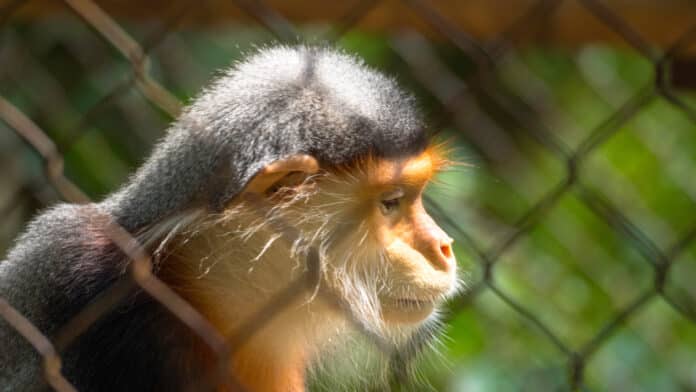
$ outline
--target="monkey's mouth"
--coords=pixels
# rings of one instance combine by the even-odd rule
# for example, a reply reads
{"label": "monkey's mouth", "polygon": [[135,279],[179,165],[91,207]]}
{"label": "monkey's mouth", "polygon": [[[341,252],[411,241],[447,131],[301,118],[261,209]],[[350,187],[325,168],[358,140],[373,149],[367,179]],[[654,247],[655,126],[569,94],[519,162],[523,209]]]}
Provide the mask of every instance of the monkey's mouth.
{"label": "monkey's mouth", "polygon": [[434,306],[434,302],[430,300],[425,300],[406,298],[398,298],[394,299],[391,299],[390,304],[394,307],[410,309],[413,308],[420,309],[426,307],[430,307]]}
{"label": "monkey's mouth", "polygon": [[401,323],[413,323],[421,321],[429,316],[434,310],[436,303],[434,300],[424,299],[418,299],[402,297],[403,298],[385,298],[381,300],[382,306],[382,315],[385,321]]}

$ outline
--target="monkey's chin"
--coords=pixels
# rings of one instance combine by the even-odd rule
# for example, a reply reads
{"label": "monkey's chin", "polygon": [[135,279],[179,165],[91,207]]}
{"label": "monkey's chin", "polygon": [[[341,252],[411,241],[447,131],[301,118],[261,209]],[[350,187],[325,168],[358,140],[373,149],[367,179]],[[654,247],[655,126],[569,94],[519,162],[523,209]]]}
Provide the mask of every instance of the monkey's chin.
{"label": "monkey's chin", "polygon": [[435,303],[431,301],[426,301],[407,299],[385,299],[381,301],[382,309],[382,317],[385,322],[397,324],[413,324],[422,322],[430,316],[435,309]]}

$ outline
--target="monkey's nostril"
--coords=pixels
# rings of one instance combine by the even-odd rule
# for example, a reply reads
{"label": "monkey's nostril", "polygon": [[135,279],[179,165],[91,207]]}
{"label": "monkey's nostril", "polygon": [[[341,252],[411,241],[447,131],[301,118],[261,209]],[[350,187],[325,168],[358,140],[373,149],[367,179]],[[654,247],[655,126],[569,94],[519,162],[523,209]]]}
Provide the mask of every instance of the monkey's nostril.
{"label": "monkey's nostril", "polygon": [[437,261],[435,264],[438,268],[448,272],[452,268],[454,256],[451,246],[451,241],[441,241],[438,247],[434,248],[440,253],[435,256]]}
{"label": "monkey's nostril", "polygon": [[440,246],[440,250],[443,256],[447,259],[451,258],[452,254],[452,252],[451,248],[449,244],[444,244]]}

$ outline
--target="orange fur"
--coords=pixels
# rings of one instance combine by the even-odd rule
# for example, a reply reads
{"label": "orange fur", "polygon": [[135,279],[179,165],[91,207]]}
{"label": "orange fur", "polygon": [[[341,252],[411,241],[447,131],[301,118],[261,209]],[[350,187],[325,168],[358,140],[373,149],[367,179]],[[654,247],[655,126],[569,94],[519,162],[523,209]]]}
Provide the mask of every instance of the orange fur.
{"label": "orange fur", "polygon": [[[432,144],[422,152],[416,156],[399,159],[386,159],[370,155],[358,158],[351,162],[326,169],[334,175],[351,177],[360,172],[370,183],[384,185],[400,183],[409,184],[425,184],[439,172],[452,163],[447,157],[449,153],[449,143],[444,142],[436,144]],[[409,170],[402,170],[403,164],[410,165]]]}
{"label": "orange fur", "polygon": [[[321,288],[334,292],[348,301],[360,301],[361,296],[351,297],[351,287],[344,287],[345,273],[364,276],[358,279],[382,279],[386,282],[399,282],[381,295],[383,322],[402,324],[418,323],[428,316],[438,300],[455,287],[454,268],[444,268],[433,260],[438,252],[441,231],[423,209],[420,198],[424,188],[436,173],[448,164],[441,145],[428,148],[418,156],[395,160],[368,157],[344,166],[327,169],[314,180],[278,190],[278,196],[270,196],[266,201],[283,204],[274,211],[257,213],[240,198],[220,217],[201,223],[197,229],[176,239],[161,267],[161,277],[211,321],[224,335],[233,338],[246,321],[252,318],[284,288],[303,276],[305,271],[298,255],[293,256],[292,246],[277,236],[277,229],[267,222],[278,216],[288,220],[308,240],[315,237],[315,230],[324,224],[333,225],[354,221],[353,232],[342,235],[338,243],[331,242]],[[345,314],[337,311],[335,302],[315,295],[315,287],[308,287],[277,310],[236,347],[230,365],[231,374],[251,391],[304,391],[306,368],[316,357],[325,341],[345,326]],[[380,213],[379,205],[385,193],[396,187],[403,190],[403,205],[395,219]],[[293,199],[303,187],[316,187],[316,192],[298,200]],[[266,171],[275,176],[286,169],[281,165]],[[264,177],[257,177],[253,183],[273,187]],[[413,309],[402,301],[424,301]],[[358,311],[358,317],[367,317]],[[330,215],[337,211],[342,215]]]}

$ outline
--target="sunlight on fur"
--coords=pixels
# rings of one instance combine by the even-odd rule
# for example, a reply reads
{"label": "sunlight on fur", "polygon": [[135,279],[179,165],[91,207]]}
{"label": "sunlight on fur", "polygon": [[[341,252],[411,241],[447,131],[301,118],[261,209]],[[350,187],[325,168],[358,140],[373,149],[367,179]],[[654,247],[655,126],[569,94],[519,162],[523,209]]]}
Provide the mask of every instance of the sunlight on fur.
{"label": "sunlight on fur", "polygon": [[[348,367],[355,369],[354,377],[340,377],[351,383],[387,382],[387,359],[394,354],[377,348],[363,332],[386,342],[390,350],[406,350],[411,341],[430,340],[438,328],[436,305],[455,293],[460,284],[455,272],[444,273],[433,268],[418,252],[396,240],[387,246],[380,242],[382,237],[377,231],[380,214],[375,192],[367,191],[365,186],[376,173],[378,162],[367,160],[349,170],[339,168],[310,175],[291,173],[258,198],[239,197],[224,211],[215,215],[190,212],[185,219],[172,219],[178,226],[166,222],[141,236],[167,238],[154,253],[159,273],[181,295],[192,303],[226,335],[232,335],[241,324],[255,314],[277,293],[308,272],[306,257],[312,248],[318,251],[321,267],[321,278],[317,286],[309,287],[257,331],[243,346],[251,352],[260,346],[286,358],[296,356],[310,361],[312,374],[325,374]],[[444,161],[430,158],[427,178],[415,186],[420,193],[432,174],[444,166]],[[371,374],[368,380],[360,380],[360,374]],[[236,363],[237,368],[255,365]]]}

